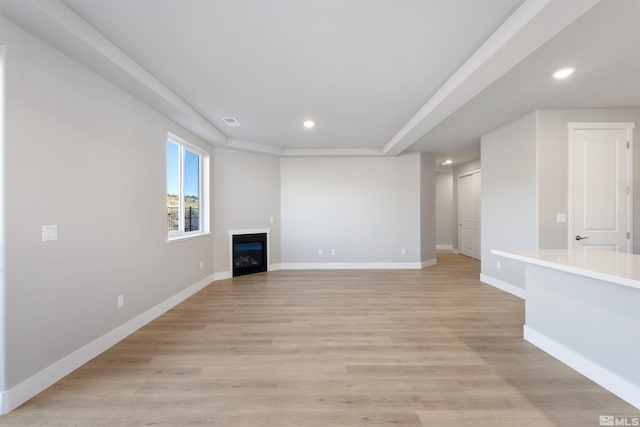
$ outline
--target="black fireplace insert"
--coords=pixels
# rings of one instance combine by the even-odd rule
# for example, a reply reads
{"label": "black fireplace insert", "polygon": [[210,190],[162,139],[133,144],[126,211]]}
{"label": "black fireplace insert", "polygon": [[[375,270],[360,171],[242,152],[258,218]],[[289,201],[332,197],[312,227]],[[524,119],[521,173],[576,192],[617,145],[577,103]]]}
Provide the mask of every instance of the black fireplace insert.
{"label": "black fireplace insert", "polygon": [[267,271],[267,233],[260,233],[258,234],[250,234],[234,235],[232,241],[233,277],[237,276]]}

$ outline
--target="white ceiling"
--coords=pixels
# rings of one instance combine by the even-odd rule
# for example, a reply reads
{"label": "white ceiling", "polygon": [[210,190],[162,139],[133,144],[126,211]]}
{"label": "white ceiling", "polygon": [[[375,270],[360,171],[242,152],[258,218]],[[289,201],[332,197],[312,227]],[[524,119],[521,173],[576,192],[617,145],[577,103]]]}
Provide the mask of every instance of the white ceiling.
{"label": "white ceiling", "polygon": [[[523,0],[461,2],[457,1],[401,2],[394,6],[391,2],[351,1],[188,1],[64,0],[68,5],[228,136],[267,145],[298,148],[321,147],[333,148],[382,147],[445,81],[491,34]],[[237,118],[243,127],[230,129],[220,119],[229,116]],[[308,117],[313,118],[317,125],[313,132],[305,131],[301,123]]]}
{"label": "white ceiling", "polygon": [[[350,0],[305,0],[291,1],[263,0],[1,0],[1,12],[213,144],[283,155],[313,154],[326,155],[394,155],[406,149],[436,152],[440,158],[451,155],[457,163],[478,157],[479,135],[536,108],[640,106],[639,28],[640,0]],[[549,78],[555,68],[569,64],[578,68],[574,78],[561,84]],[[243,127],[229,129],[220,117],[236,117]],[[318,125],[307,131],[301,123],[309,117]]]}
{"label": "white ceiling", "polygon": [[[447,155],[443,157],[463,159],[479,157],[479,140],[480,136],[535,109],[576,108],[613,108],[640,107],[640,0],[616,0],[600,3],[554,38],[521,62],[502,77],[419,139],[410,149],[417,151],[428,150]],[[569,65],[576,67],[576,72],[568,80],[560,81],[551,78],[551,72]]]}

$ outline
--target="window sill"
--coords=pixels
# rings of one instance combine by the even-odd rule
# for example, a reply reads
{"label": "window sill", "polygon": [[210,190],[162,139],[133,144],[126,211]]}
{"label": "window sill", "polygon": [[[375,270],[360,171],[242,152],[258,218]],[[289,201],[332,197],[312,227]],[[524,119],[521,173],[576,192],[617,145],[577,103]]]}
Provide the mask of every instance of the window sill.
{"label": "window sill", "polygon": [[195,239],[205,237],[212,235],[212,233],[210,232],[202,232],[202,233],[186,235],[168,238],[167,237],[166,243],[169,244]]}

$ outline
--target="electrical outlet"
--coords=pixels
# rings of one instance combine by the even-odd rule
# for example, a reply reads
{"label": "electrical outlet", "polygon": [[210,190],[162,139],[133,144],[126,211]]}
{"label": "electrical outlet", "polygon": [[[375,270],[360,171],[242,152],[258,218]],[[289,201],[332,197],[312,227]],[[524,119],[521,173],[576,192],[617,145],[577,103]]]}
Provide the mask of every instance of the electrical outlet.
{"label": "electrical outlet", "polygon": [[335,255],[335,249],[331,249],[331,255]]}
{"label": "electrical outlet", "polygon": [[201,260],[199,265],[201,271],[203,268],[203,261],[202,262]]}
{"label": "electrical outlet", "polygon": [[117,308],[119,308],[119,309],[124,307],[124,296],[123,294],[119,294],[117,298]]}
{"label": "electrical outlet", "polygon": [[318,255],[323,255],[323,249],[318,249]]}
{"label": "electrical outlet", "polygon": [[43,225],[42,228],[42,240],[43,242],[50,241],[54,241],[58,239],[57,225]]}
{"label": "electrical outlet", "polygon": [[269,217],[269,222],[272,223],[274,222],[274,217],[272,216]]}
{"label": "electrical outlet", "polygon": [[401,255],[405,255],[406,254],[406,250],[407,249],[403,248],[401,250]]}
{"label": "electrical outlet", "polygon": [[501,268],[501,262],[499,261],[496,262],[497,268],[499,271]]}

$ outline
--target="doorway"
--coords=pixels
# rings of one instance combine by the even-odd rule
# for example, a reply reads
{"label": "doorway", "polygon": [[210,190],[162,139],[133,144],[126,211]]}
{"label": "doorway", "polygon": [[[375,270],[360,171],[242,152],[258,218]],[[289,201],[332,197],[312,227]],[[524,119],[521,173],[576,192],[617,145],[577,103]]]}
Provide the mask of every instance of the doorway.
{"label": "doorway", "polygon": [[460,254],[480,260],[481,256],[480,244],[481,240],[480,212],[481,208],[481,170],[477,170],[458,176],[458,221],[459,225],[458,242],[458,246]]}
{"label": "doorway", "polygon": [[632,193],[632,137],[633,123],[569,123],[569,241],[568,248],[601,249],[632,253]]}

